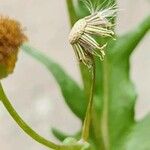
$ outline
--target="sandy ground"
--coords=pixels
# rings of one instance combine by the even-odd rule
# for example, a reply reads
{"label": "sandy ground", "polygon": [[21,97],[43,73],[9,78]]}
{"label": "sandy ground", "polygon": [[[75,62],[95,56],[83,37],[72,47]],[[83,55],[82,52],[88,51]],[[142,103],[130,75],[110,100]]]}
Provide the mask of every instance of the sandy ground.
{"label": "sandy ground", "polygon": [[[55,141],[55,140],[51,134],[50,127],[56,127],[65,131],[71,134],[72,133],[77,132],[80,126],[80,122],[70,111],[65,105],[59,89],[53,77],[40,65],[38,63],[22,52],[21,51],[14,74],[5,79],[3,83],[8,95],[16,109],[31,126],[42,135]],[[67,72],[80,84],[81,84],[81,80],[73,51],[68,43],[67,37],[69,32],[68,19],[65,6],[65,1],[63,0],[0,0],[0,13],[4,15],[8,15],[17,19],[24,25],[31,44],[40,49],[64,67]],[[137,90],[139,94],[136,109],[136,118],[140,119],[150,111],[150,96],[149,92],[150,88],[149,86],[150,80],[150,49],[149,51],[150,43],[150,37],[148,34],[136,50],[131,59],[131,66],[132,70],[131,75],[137,87]],[[23,133],[10,117],[1,104],[0,105],[0,150],[45,150],[45,147],[35,142]],[[122,10],[119,14],[117,32],[122,34],[136,26],[150,11],[150,0],[119,0],[119,5]]]}

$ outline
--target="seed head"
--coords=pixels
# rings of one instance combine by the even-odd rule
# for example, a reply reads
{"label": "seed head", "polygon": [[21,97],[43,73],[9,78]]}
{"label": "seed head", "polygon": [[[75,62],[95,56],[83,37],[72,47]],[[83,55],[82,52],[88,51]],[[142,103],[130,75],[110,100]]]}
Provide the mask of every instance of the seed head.
{"label": "seed head", "polygon": [[20,23],[7,17],[0,16],[0,79],[7,76],[9,74],[13,72],[15,65],[15,64],[17,60],[17,56],[19,48],[27,39],[25,35],[23,33]]}
{"label": "seed head", "polygon": [[80,61],[90,68],[92,64],[91,59],[90,59],[92,54],[93,55],[98,56],[102,61],[104,58],[105,54],[104,50],[107,44],[101,45],[93,38],[94,35],[102,37],[113,37],[114,33],[112,29],[113,25],[110,20],[114,17],[117,11],[116,5],[113,5],[109,7],[104,9],[100,9],[100,10],[96,8],[94,9],[90,0],[88,0],[84,2],[89,10],[90,10],[91,14],[91,15],[85,17],[77,21],[74,25],[70,33],[69,37],[69,41],[73,48],[79,60]]}

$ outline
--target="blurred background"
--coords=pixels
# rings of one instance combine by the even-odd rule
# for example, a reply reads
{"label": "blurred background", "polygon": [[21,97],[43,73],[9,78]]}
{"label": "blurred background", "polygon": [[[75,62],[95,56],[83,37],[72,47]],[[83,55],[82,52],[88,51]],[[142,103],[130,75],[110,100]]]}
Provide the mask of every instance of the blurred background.
{"label": "blurred background", "polygon": [[[6,92],[12,103],[21,116],[38,132],[45,137],[55,141],[57,140],[51,135],[51,127],[55,127],[71,134],[72,133],[77,132],[81,125],[79,120],[71,112],[64,102],[60,91],[53,77],[43,66],[21,51],[20,50],[19,58],[13,75],[11,75],[6,79],[2,81]],[[68,17],[66,9],[65,0],[11,0],[0,0],[0,15],[7,15],[18,20],[23,24],[25,31],[29,38],[29,42],[35,47],[39,49],[48,55],[54,60],[63,66],[66,71],[80,84],[82,85],[80,76],[74,53],[69,44],[67,39],[69,31]],[[136,107],[136,119],[140,119],[150,111],[150,66],[150,35],[147,34],[134,53],[131,58],[131,76],[137,88],[138,96]],[[19,129],[0,102],[0,149],[5,150],[45,150],[46,148],[34,141]],[[132,29],[150,13],[150,0],[118,0],[118,4],[121,9],[119,13],[117,25],[117,33],[122,34]]]}

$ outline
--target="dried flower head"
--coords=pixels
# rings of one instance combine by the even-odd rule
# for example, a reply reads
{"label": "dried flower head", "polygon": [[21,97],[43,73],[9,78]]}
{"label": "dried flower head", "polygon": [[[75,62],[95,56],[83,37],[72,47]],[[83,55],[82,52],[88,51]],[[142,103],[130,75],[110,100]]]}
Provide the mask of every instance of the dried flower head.
{"label": "dried flower head", "polygon": [[70,33],[69,37],[69,41],[75,51],[76,54],[79,60],[83,63],[90,68],[92,64],[90,57],[92,55],[98,56],[101,60],[103,60],[105,55],[104,48],[106,47],[107,43],[103,45],[101,45],[91,36],[96,35],[102,37],[113,37],[114,33],[112,29],[113,25],[111,22],[111,19],[116,15],[117,9],[116,4],[110,5],[109,3],[109,7],[103,8],[99,7],[99,5],[96,7],[94,6],[90,0],[83,0],[86,6],[89,10],[91,14],[91,15],[85,17],[77,21],[74,25]]}
{"label": "dried flower head", "polygon": [[[19,48],[27,39],[25,35],[23,33],[20,23],[7,17],[5,17],[1,16],[0,19],[0,79],[7,76],[9,74],[13,72],[17,58],[17,56]],[[5,70],[5,74],[4,72]]]}

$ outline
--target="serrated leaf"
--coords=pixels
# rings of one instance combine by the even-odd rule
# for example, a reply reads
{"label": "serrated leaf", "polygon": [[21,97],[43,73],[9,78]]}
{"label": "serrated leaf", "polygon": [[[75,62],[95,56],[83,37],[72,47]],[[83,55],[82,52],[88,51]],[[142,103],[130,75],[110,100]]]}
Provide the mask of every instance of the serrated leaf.
{"label": "serrated leaf", "polygon": [[104,126],[108,125],[107,130],[105,126],[105,130],[103,134],[107,134],[109,141],[110,145],[109,146],[115,145],[118,140],[118,138],[121,138],[129,129],[134,123],[134,109],[136,97],[136,93],[134,89],[134,87],[131,80],[130,79],[130,74],[129,70],[130,68],[129,57],[131,52],[135,49],[138,44],[142,39],[147,32],[150,24],[147,24],[149,17],[144,21],[144,22],[133,31],[129,33],[125,36],[120,38],[114,42],[110,42],[108,46],[107,53],[107,57],[103,63],[97,62],[97,76],[96,93],[98,94],[100,98],[103,102],[103,106],[101,106],[102,112],[101,111],[102,123],[100,123]]}
{"label": "serrated leaf", "polygon": [[126,34],[122,36],[120,36],[115,39],[117,40],[112,42],[107,46],[111,47],[107,50],[109,51],[108,54],[115,57],[113,58],[116,59],[123,59],[125,57],[129,57],[130,55],[136,47],[141,41],[145,35],[150,29],[150,16],[149,16],[144,20],[143,21],[143,22],[138,25],[132,30]]}
{"label": "serrated leaf", "polygon": [[47,56],[41,53],[41,52],[34,48],[26,44],[25,43],[22,47],[23,50],[36,59],[44,65],[53,75],[61,89],[62,93],[64,97],[65,101],[70,108],[74,113],[77,116],[81,119],[83,119],[85,114],[87,103],[86,99],[85,98],[84,93],[83,91],[75,81],[61,68],[58,64],[54,62]]}
{"label": "serrated leaf", "polygon": [[[130,78],[130,55],[131,53],[136,47],[143,38],[146,33],[148,32],[150,24],[150,19],[149,17],[145,20],[131,32],[120,38],[119,38],[115,42],[109,43],[105,60],[102,65],[100,62],[97,62],[97,77],[96,92],[99,96],[101,101],[103,101],[102,112],[101,111],[102,117],[102,124],[104,125],[108,125],[107,129],[108,130],[104,132],[108,132],[110,147],[116,143],[121,136],[123,136],[125,132],[127,132],[129,129],[134,123],[134,111],[136,96],[136,94],[134,86]],[[148,23],[149,20],[149,25]]]}
{"label": "serrated leaf", "polygon": [[113,149],[116,150],[149,150],[150,148],[150,115],[146,116],[148,117],[145,117],[142,121],[138,122],[131,128],[129,134],[128,132],[126,136],[123,140],[121,144],[117,144],[119,145]]}

